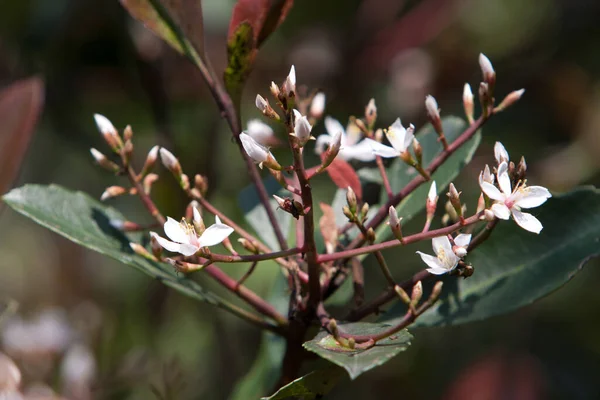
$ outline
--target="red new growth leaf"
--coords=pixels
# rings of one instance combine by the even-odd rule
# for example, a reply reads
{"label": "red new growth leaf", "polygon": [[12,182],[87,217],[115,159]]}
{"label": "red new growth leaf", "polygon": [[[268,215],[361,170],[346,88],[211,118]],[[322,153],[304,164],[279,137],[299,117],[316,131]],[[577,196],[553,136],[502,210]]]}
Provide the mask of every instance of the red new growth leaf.
{"label": "red new growth leaf", "polygon": [[232,39],[240,25],[245,22],[251,26],[255,43],[255,48],[258,48],[262,43],[284,20],[293,4],[293,0],[239,0],[234,7],[229,27],[228,36],[229,40]]}
{"label": "red new growth leaf", "polygon": [[331,179],[339,188],[346,189],[350,187],[353,189],[358,199],[362,199],[362,190],[360,180],[352,166],[345,161],[337,157],[326,169]]}
{"label": "red new growth leaf", "polygon": [[43,81],[38,76],[24,80],[19,81],[0,91],[0,194],[5,193],[12,183],[18,171],[28,146],[43,105],[44,91]]}

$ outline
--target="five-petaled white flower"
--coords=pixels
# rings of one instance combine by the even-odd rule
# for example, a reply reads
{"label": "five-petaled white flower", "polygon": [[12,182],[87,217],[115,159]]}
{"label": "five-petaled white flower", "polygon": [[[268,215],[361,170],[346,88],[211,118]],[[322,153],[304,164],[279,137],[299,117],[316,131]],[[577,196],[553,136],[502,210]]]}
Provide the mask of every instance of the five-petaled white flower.
{"label": "five-petaled white flower", "polygon": [[247,129],[246,133],[252,137],[255,141],[262,145],[268,145],[270,140],[273,138],[274,134],[273,129],[267,124],[258,119],[250,119],[247,124]]}
{"label": "five-petaled white flower", "polygon": [[331,117],[327,116],[324,121],[327,134],[320,135],[316,140],[315,153],[322,154],[326,145],[331,145],[336,135],[341,132],[341,147],[338,155],[343,159],[347,161],[353,159],[365,162],[372,161],[376,158],[371,147],[366,140],[360,141],[360,130],[355,124],[351,124],[345,129],[339,121]]}
{"label": "five-petaled white flower", "polygon": [[[460,234],[454,239],[455,245],[455,250],[447,236],[436,237],[432,239],[432,244],[433,250],[436,256],[432,256],[418,251],[417,252],[425,263],[430,267],[427,271],[435,275],[441,275],[451,271],[457,266],[460,259],[466,255],[466,248],[471,240],[471,235],[464,234]],[[456,250],[460,255],[460,256],[455,253]]]}
{"label": "five-petaled white flower", "polygon": [[399,156],[406,151],[412,142],[414,137],[414,126],[411,124],[408,129],[404,128],[399,117],[385,132],[388,139],[392,147],[384,145],[372,139],[365,139],[371,147],[374,154],[386,158],[395,157]]}
{"label": "five-petaled white flower", "polygon": [[527,186],[523,183],[516,186],[513,192],[508,172],[508,164],[504,161],[498,166],[497,177],[498,183],[500,190],[490,183],[485,181],[481,183],[481,188],[484,193],[495,202],[491,207],[491,210],[497,218],[508,220],[511,215],[517,224],[526,230],[535,233],[539,233],[543,227],[539,220],[530,214],[521,212],[521,208],[533,208],[539,206],[552,196],[548,189],[540,186]]}
{"label": "five-petaled white flower", "polygon": [[[203,247],[213,246],[222,242],[233,232],[233,229],[227,225],[222,223],[219,217],[215,215],[215,224],[208,227],[199,237],[193,225],[185,221],[179,222],[169,217],[164,225],[164,230],[166,235],[170,240],[165,239],[154,232],[150,232],[151,236],[155,238],[160,245],[168,251],[180,253],[185,256],[189,256],[193,255]],[[201,218],[199,212],[194,207],[194,222],[200,222]]]}

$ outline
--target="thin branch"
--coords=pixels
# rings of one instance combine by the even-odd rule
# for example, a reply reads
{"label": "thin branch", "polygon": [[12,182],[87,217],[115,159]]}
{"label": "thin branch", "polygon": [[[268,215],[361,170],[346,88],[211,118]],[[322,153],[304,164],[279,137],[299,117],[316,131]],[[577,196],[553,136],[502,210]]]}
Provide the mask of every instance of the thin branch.
{"label": "thin branch", "polygon": [[382,178],[384,188],[385,188],[388,198],[389,199],[393,197],[393,193],[385,167],[383,163],[382,157],[378,156],[376,156],[376,162]]}
{"label": "thin branch", "polygon": [[162,215],[148,194],[144,190],[143,185],[137,180],[136,173],[130,165],[127,165],[126,170],[128,178],[130,182],[136,189],[137,194],[142,202],[144,206],[155,220],[162,226],[166,221],[165,217]]}
{"label": "thin branch", "polygon": [[301,253],[304,250],[301,248],[291,248],[291,249],[275,252],[261,254],[241,255],[227,255],[211,253],[202,256],[214,262],[229,263],[254,262],[267,260],[271,260]]}

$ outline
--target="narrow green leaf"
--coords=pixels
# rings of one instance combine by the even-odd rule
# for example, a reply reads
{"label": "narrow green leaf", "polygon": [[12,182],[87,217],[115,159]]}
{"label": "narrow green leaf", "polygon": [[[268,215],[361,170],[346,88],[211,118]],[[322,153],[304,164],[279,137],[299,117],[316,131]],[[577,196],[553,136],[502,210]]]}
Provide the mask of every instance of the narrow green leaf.
{"label": "narrow green leaf", "polygon": [[25,185],[6,194],[3,199],[11,208],[38,223],[76,243],[117,260],[139,270],[190,297],[216,305],[222,304],[220,298],[216,295],[206,290],[195,282],[183,276],[178,276],[169,265],[150,261],[134,253],[129,246],[130,240],[124,233],[113,228],[110,221],[126,219],[118,211],[101,203],[85,194],[80,192],[73,192],[59,186]]}
{"label": "narrow green leaf", "polygon": [[[305,343],[304,348],[337,365],[345,369],[352,380],[367,371],[383,364],[399,353],[407,349],[413,336],[407,330],[403,330],[387,338],[380,341],[372,348],[365,350],[353,350],[340,346],[331,335],[324,331],[320,332],[315,338]],[[379,333],[391,326],[386,324],[358,322],[358,323],[339,324],[340,331],[350,334],[357,335],[370,335]]]}
{"label": "narrow green leaf", "polygon": [[[550,199],[538,209],[532,210],[545,227],[539,236],[523,230],[512,221],[500,221],[491,238],[467,256],[467,262],[474,266],[476,272],[469,278],[445,277],[445,283],[440,302],[417,320],[414,326],[438,326],[459,324],[484,319],[509,312],[530,304],[558,289],[575,276],[589,259],[600,254],[600,191],[589,186]],[[385,322],[392,323],[406,311],[402,305],[396,304],[384,316]]]}
{"label": "narrow green leaf", "polygon": [[327,368],[311,372],[304,376],[293,381],[287,385],[279,389],[276,393],[269,397],[263,397],[262,400],[280,400],[292,398],[298,398],[299,395],[304,400],[309,400],[320,399],[325,395],[330,392],[344,375],[344,370],[338,367],[332,366]]}
{"label": "narrow green leaf", "polygon": [[[255,231],[260,239],[268,246],[272,249],[280,248],[278,242],[265,210],[259,199],[258,194],[254,186],[250,185],[242,190],[239,197],[239,204],[244,213],[245,219]],[[285,191],[277,181],[273,177],[269,176],[263,182],[270,198],[270,205],[276,211],[275,214],[285,237],[290,230],[293,217],[289,214],[280,210],[276,210],[278,206],[277,202],[272,198],[273,193],[285,198],[289,196],[289,192]]]}

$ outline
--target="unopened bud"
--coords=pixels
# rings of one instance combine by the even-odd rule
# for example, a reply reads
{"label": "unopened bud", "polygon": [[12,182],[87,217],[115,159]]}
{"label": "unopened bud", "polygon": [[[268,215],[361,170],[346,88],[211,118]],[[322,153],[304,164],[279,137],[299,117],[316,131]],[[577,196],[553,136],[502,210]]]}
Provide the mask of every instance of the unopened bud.
{"label": "unopened bud", "polygon": [[180,186],[184,191],[188,191],[190,188],[190,184],[189,177],[185,174],[181,174],[180,177],[179,182]]}
{"label": "unopened bud", "polygon": [[296,76],[295,69],[294,65],[292,65],[289,73],[282,87],[283,95],[287,97],[293,97],[295,96],[296,88]]}
{"label": "unopened bud", "polygon": [[123,153],[127,161],[131,160],[131,158],[133,154],[134,147],[132,141],[128,140],[126,141],[125,142],[123,148]]}
{"label": "unopened bud", "polygon": [[443,286],[443,282],[442,281],[438,281],[434,286],[431,294],[429,298],[429,301],[433,303],[434,302],[440,297],[442,290]]}
{"label": "unopened bud", "polygon": [[350,210],[352,214],[356,214],[357,208],[357,198],[355,193],[352,187],[348,186],[346,194],[347,205],[349,206],[349,210]]}
{"label": "unopened bud", "polygon": [[100,198],[101,201],[104,201],[110,198],[116,197],[127,193],[126,189],[120,186],[109,186],[103,193]]}
{"label": "unopened bud", "polygon": [[489,86],[490,98],[492,95],[496,80],[496,74],[491,62],[483,53],[480,53],[479,58],[479,62],[482,73],[484,80]]}
{"label": "unopened bud", "polygon": [[109,146],[114,152],[119,153],[123,145],[122,140],[113,124],[104,116],[99,114],[95,114],[94,117],[97,126],[102,135]]}
{"label": "unopened bud", "polygon": [[257,94],[255,101],[255,103],[256,107],[260,110],[262,114],[268,117],[273,119],[278,120],[280,119],[279,115],[273,109],[270,105],[268,101],[259,94]]}
{"label": "unopened bud", "polygon": [[499,112],[504,110],[509,107],[515,103],[521,98],[525,91],[525,89],[521,89],[519,90],[513,91],[506,96],[503,100],[495,109],[495,111]]}
{"label": "unopened bud", "polygon": [[478,214],[484,210],[486,205],[485,202],[485,198],[483,194],[484,193],[480,194],[478,201],[476,212]]}
{"label": "unopened bud", "polygon": [[355,217],[353,213],[352,213],[347,205],[344,205],[342,208],[343,214],[347,217],[350,222],[353,222],[355,219]]}
{"label": "unopened bud", "polygon": [[369,204],[365,202],[361,208],[361,209],[360,213],[364,220],[366,218],[369,210]]}
{"label": "unopened bud", "polygon": [[196,232],[198,235],[202,235],[202,234],[206,229],[205,224],[201,215],[196,205],[199,203],[195,202],[197,203],[192,202],[190,205],[191,205],[193,218],[192,217],[192,222]]}
{"label": "unopened bud", "polygon": [[436,182],[434,181],[433,180],[429,190],[426,202],[426,212],[428,216],[433,216],[435,213],[437,206],[438,199]]}
{"label": "unopened bud", "polygon": [[238,241],[245,249],[254,254],[258,254],[259,252],[258,248],[257,248],[256,244],[244,238],[239,238]]}
{"label": "unopened bud", "polygon": [[332,318],[329,322],[327,328],[328,326],[328,330],[331,334],[333,336],[337,338],[339,335],[338,327],[337,324],[336,320]]}
{"label": "unopened bud", "polygon": [[310,106],[309,113],[311,117],[316,119],[321,118],[323,114],[325,109],[325,105],[326,97],[323,92],[318,92],[313,98]]}
{"label": "unopened bud", "polygon": [[178,159],[170,152],[166,148],[161,148],[160,153],[161,161],[165,168],[166,168],[179,180],[181,179],[182,169]]}
{"label": "unopened bud", "polygon": [[368,229],[366,233],[366,240],[372,243],[375,241],[376,237],[374,229],[372,227]]}
{"label": "unopened bud", "polygon": [[208,189],[208,179],[200,174],[196,174],[194,178],[194,186],[200,193],[203,197],[205,195]]}
{"label": "unopened bud", "polygon": [[150,194],[152,186],[159,178],[158,174],[150,173],[143,179],[143,185],[144,191],[146,194]]}
{"label": "unopened bud", "polygon": [[489,112],[488,108],[491,104],[491,98],[488,83],[482,82],[481,81],[479,88],[479,99],[481,104],[482,110],[484,117],[487,117]]}
{"label": "unopened bud", "polygon": [[452,205],[456,211],[459,217],[462,216],[462,206],[460,200],[460,192],[458,192],[453,183],[450,183],[449,188],[448,196],[450,201]]}
{"label": "unopened bud", "polygon": [[428,117],[434,128],[436,132],[440,138],[444,138],[444,134],[441,120],[437,102],[433,96],[430,95],[426,96],[425,104],[427,112]]}
{"label": "unopened bud", "polygon": [[516,168],[516,174],[517,180],[523,180],[526,176],[527,169],[527,165],[525,160],[523,156],[522,156],[519,163]]}
{"label": "unopened bud", "polygon": [[463,103],[465,114],[469,123],[473,123],[474,119],[474,96],[471,87],[468,83],[465,83],[463,91]]}
{"label": "unopened bud", "polygon": [[[278,85],[274,82],[272,80],[270,87],[271,94],[275,97],[274,98],[278,99],[280,94],[280,89]],[[257,102],[257,106],[258,108],[258,104]],[[258,96],[257,99],[258,101]],[[259,108],[260,110],[260,107]]]}
{"label": "unopened bud", "polygon": [[413,139],[413,152],[414,150],[416,160],[419,165],[422,165],[422,156],[423,152],[422,147],[416,137],[414,138]]}
{"label": "unopened bud", "polygon": [[120,170],[119,166],[115,163],[111,161],[103,154],[97,150],[91,147],[90,152],[98,165],[107,170],[115,173],[119,171]]}
{"label": "unopened bud", "polygon": [[403,240],[401,228],[401,222],[402,218],[399,218],[396,209],[392,206],[391,205],[388,211],[389,215],[389,221],[388,223],[394,235],[397,239],[401,241]]}
{"label": "unopened bud", "polygon": [[456,256],[460,258],[464,258],[467,254],[467,249],[464,247],[459,246],[455,246],[454,245],[453,250]]}
{"label": "unopened bud", "polygon": [[490,222],[496,219],[495,215],[491,210],[487,209],[484,212],[485,219]]}
{"label": "unopened bud", "polygon": [[124,130],[123,132],[123,136],[125,142],[130,141],[133,139],[133,131],[130,125],[127,125]]}
{"label": "unopened bud", "polygon": [[378,129],[375,131],[374,138],[377,142],[381,143],[383,139],[383,131],[382,129]]}
{"label": "unopened bud", "polygon": [[371,98],[365,109],[365,121],[366,121],[369,128],[372,129],[376,121],[377,117],[377,108],[375,104],[375,100]]}
{"label": "unopened bud", "polygon": [[423,295],[423,288],[422,283],[423,282],[419,281],[413,286],[411,294],[411,305],[412,307],[416,307],[420,301]]}
{"label": "unopened bud", "polygon": [[157,258],[153,255],[145,248],[139,244],[131,242],[129,244],[131,249],[137,254],[143,257],[153,261],[157,261]]}
{"label": "unopened bud", "polygon": [[338,154],[341,148],[342,131],[338,131],[334,136],[333,139],[329,145],[329,147],[327,151],[323,157],[321,168],[323,169],[330,165],[334,160]]}
{"label": "unopened bud", "polygon": [[410,298],[406,292],[401,286],[395,284],[394,289],[399,298],[407,305],[408,305],[411,303],[411,299]]}
{"label": "unopened bud", "polygon": [[142,175],[144,175],[150,171],[151,171],[155,164],[158,157],[159,147],[157,144],[156,146],[152,147],[147,156],[144,165],[142,169]]}

